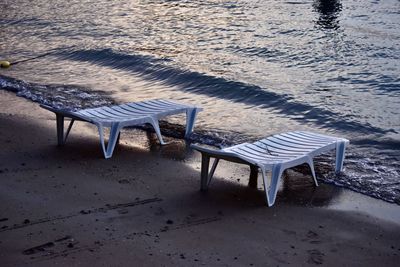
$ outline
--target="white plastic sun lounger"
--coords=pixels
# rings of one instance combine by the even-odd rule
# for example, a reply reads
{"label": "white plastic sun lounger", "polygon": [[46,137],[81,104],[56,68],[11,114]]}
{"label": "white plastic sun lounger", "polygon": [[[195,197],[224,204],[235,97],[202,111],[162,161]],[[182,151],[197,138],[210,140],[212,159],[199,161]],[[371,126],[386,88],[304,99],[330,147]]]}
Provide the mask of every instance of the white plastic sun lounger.
{"label": "white plastic sun lounger", "polygon": [[[336,149],[336,172],[342,171],[345,153],[345,149],[349,142],[347,139],[333,137],[325,135],[302,131],[297,131],[293,132],[288,132],[271,136],[253,143],[245,143],[219,150],[214,150],[194,145],[190,146],[202,153],[201,180],[201,190],[206,191],[220,159],[250,165],[251,170],[249,185],[253,184],[257,185],[258,167],[262,173],[264,189],[266,196],[266,202],[269,207],[274,204],[279,186],[280,178],[284,170],[296,166],[306,163],[310,166],[315,185],[318,186],[318,184],[314,170],[313,157],[330,150]],[[271,179],[269,185],[268,184],[266,171],[271,171]],[[215,158],[213,165],[209,172],[209,166],[210,158]]]}
{"label": "white plastic sun lounger", "polygon": [[[125,127],[145,124],[147,123],[152,125],[161,144],[165,144],[160,131],[158,120],[163,117],[181,113],[186,113],[186,127],[185,138],[189,137],[193,130],[197,112],[203,109],[194,106],[178,103],[168,100],[151,100],[147,101],[111,106],[106,106],[75,111],[69,111],[57,109],[44,105],[40,106],[55,113],[57,122],[57,129],[58,145],[64,145],[75,120],[83,121],[95,124],[98,128],[100,138],[100,142],[106,159],[111,157],[116,144],[119,140],[120,130]],[[106,126],[110,128],[110,134],[107,147],[105,143],[103,130]],[[64,133],[64,117],[72,118],[65,134]]]}

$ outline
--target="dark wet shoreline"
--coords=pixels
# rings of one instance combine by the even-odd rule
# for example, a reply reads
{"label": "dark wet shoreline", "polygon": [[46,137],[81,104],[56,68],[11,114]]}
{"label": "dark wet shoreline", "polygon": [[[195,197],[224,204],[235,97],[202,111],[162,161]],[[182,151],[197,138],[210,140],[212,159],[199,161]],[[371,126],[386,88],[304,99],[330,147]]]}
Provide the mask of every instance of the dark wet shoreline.
{"label": "dark wet shoreline", "polygon": [[[400,144],[397,140],[384,137],[379,138],[379,132],[372,135],[360,135],[350,131],[352,137],[344,136],[351,140],[351,145],[346,152],[346,170],[342,175],[337,175],[330,170],[329,166],[334,157],[333,153],[321,157],[315,162],[320,174],[318,178],[324,182],[347,188],[388,202],[400,204],[400,197],[397,179],[400,168],[399,161],[400,157],[399,148]],[[88,88],[72,85],[44,85],[27,82],[9,77],[0,74],[0,89],[11,91],[20,96],[39,103],[69,110],[115,104],[116,100],[105,91],[92,91]],[[225,147],[243,142],[254,141],[260,138],[243,133],[206,128],[198,125],[191,138],[191,142],[220,147]],[[161,128],[163,135],[174,138],[182,139],[184,134],[184,127],[179,123],[173,123],[166,121],[161,121]],[[152,127],[143,126],[145,127],[137,127],[153,133]],[[373,181],[380,179],[384,180],[379,185]]]}

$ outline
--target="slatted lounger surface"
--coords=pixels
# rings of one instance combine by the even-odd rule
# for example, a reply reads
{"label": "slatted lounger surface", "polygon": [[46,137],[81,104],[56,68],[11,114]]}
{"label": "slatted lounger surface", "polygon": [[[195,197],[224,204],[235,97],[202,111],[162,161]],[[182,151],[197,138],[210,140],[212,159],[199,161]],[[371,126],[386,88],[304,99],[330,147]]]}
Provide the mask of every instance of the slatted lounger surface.
{"label": "slatted lounger surface", "polygon": [[[209,149],[195,145],[190,146],[202,153],[201,182],[201,189],[206,191],[220,159],[251,165],[250,182],[257,183],[258,167],[261,170],[266,198],[266,202],[270,207],[274,204],[279,186],[280,178],[284,170],[301,164],[306,163],[310,166],[315,185],[318,186],[315,174],[313,162],[313,157],[327,151],[336,149],[336,172],[342,171],[345,153],[345,149],[349,141],[343,138],[338,138],[325,135],[302,131],[295,131],[275,135],[258,141],[253,143],[245,143],[219,150]],[[271,179],[268,186],[266,171],[271,171]],[[209,164],[210,158],[216,158],[210,171],[209,170]]]}
{"label": "slatted lounger surface", "polygon": [[[161,144],[165,144],[161,135],[158,120],[163,117],[170,115],[181,113],[186,113],[186,128],[185,137],[189,137],[193,130],[197,112],[203,109],[194,106],[178,103],[168,100],[151,100],[141,102],[129,103],[107,107],[101,107],[79,110],[74,112],[57,109],[44,105],[40,106],[55,113],[56,114],[58,143],[60,145],[64,144],[75,120],[84,121],[94,124],[98,127],[100,138],[100,142],[106,159],[111,157],[119,136],[120,130],[125,127],[145,124],[147,123],[152,125]],[[106,147],[102,128],[109,127],[110,131],[109,141]],[[67,131],[64,136],[64,117],[72,118]]]}

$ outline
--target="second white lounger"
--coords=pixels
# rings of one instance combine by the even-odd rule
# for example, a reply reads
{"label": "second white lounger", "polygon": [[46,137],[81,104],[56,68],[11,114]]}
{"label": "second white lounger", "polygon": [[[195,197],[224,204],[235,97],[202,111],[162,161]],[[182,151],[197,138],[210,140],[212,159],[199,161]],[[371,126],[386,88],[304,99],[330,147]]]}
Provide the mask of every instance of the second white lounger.
{"label": "second white lounger", "polygon": [[[178,103],[168,100],[151,100],[141,102],[129,103],[107,107],[102,107],[92,108],[75,111],[69,111],[58,109],[44,105],[40,106],[55,113],[57,121],[57,128],[58,144],[62,146],[65,142],[75,120],[84,121],[94,124],[98,127],[100,137],[100,141],[104,154],[104,158],[110,158],[117,142],[119,138],[120,130],[125,127],[145,124],[147,123],[152,125],[161,144],[165,144],[160,131],[158,120],[163,117],[170,115],[182,113],[186,113],[186,127],[185,138],[189,137],[193,130],[197,112],[203,109],[194,106]],[[110,133],[109,140],[106,148],[103,130],[104,127],[110,127]],[[64,135],[64,117],[71,118],[69,126],[66,133]]]}
{"label": "second white lounger", "polygon": [[[274,204],[279,186],[280,177],[285,169],[300,165],[306,163],[310,166],[314,182],[318,186],[314,170],[313,157],[327,151],[336,149],[336,172],[342,171],[345,153],[345,149],[349,141],[343,138],[338,138],[325,135],[302,131],[295,131],[275,135],[258,141],[254,143],[245,143],[219,150],[209,149],[195,145],[190,146],[202,153],[201,180],[201,189],[206,191],[220,159],[250,165],[251,169],[250,180],[257,181],[258,167],[261,170],[266,198],[266,202],[270,207]],[[266,172],[271,170],[271,180],[268,186],[268,184]],[[210,158],[216,158],[210,171],[209,170],[209,164]]]}

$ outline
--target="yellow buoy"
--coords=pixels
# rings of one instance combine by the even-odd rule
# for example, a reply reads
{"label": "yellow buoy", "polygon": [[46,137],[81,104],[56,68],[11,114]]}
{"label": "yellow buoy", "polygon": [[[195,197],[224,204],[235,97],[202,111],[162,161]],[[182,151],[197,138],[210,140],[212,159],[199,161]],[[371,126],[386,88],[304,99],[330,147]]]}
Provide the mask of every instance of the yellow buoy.
{"label": "yellow buoy", "polygon": [[0,61],[0,64],[1,68],[6,68],[10,67],[11,63],[8,61]]}

